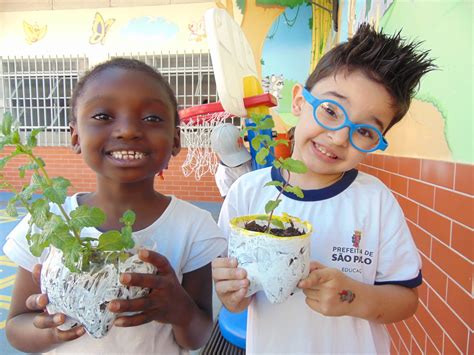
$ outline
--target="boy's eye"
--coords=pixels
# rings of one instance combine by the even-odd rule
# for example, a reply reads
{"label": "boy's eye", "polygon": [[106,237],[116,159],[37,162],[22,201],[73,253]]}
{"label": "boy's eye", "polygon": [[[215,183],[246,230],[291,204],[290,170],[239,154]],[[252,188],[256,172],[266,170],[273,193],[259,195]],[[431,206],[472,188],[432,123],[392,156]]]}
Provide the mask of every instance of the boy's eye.
{"label": "boy's eye", "polygon": [[155,115],[149,115],[151,116],[146,116],[143,120],[147,122],[160,122],[164,120],[160,117]]}
{"label": "boy's eye", "polygon": [[92,118],[98,120],[107,120],[111,119],[111,116],[107,114],[103,113],[98,113],[100,114],[93,115]]}
{"label": "boy's eye", "polygon": [[373,130],[365,128],[358,128],[357,131],[359,134],[365,138],[372,139],[374,139],[375,132],[374,134]]}

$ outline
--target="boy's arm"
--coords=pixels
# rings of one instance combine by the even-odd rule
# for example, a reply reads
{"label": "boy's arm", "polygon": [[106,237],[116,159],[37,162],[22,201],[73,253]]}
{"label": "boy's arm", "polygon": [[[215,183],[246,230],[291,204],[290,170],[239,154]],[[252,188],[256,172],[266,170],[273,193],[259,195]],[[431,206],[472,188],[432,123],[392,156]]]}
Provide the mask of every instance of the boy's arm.
{"label": "boy's arm", "polygon": [[311,309],[327,316],[341,316],[346,315],[361,318],[379,323],[392,323],[408,318],[415,313],[418,303],[418,293],[416,288],[413,289],[397,285],[371,285],[356,281],[335,268],[328,268],[316,262],[312,262],[310,275],[297,285],[302,289],[306,296],[306,302]]}
{"label": "boy's arm", "polygon": [[[63,332],[56,328],[65,321],[64,315],[57,314],[56,316],[47,314],[43,310],[47,303],[47,295],[41,295],[40,287],[33,281],[32,273],[18,266],[9,314],[7,319],[6,328],[6,334],[8,339],[12,346],[24,352],[33,353],[49,351],[62,342],[75,339],[85,333],[82,327],[72,330]],[[39,273],[40,268],[36,269]]]}

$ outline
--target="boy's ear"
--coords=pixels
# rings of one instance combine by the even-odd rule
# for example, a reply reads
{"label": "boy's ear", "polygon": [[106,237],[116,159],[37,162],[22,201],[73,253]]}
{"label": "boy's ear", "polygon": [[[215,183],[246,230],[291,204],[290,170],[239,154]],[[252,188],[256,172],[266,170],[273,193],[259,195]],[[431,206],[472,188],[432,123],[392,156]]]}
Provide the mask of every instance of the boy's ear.
{"label": "boy's ear", "polygon": [[180,136],[181,131],[179,127],[175,127],[175,132],[173,141],[172,156],[174,156],[178,155],[181,149]]}
{"label": "boy's ear", "polygon": [[301,114],[302,106],[304,102],[304,98],[302,95],[303,87],[301,84],[297,84],[293,86],[292,91],[292,112],[295,116],[299,116]]}
{"label": "boy's ear", "polygon": [[81,153],[80,141],[79,136],[77,130],[76,124],[75,122],[71,122],[69,125],[71,136],[71,143],[72,149],[74,153],[79,154]]}

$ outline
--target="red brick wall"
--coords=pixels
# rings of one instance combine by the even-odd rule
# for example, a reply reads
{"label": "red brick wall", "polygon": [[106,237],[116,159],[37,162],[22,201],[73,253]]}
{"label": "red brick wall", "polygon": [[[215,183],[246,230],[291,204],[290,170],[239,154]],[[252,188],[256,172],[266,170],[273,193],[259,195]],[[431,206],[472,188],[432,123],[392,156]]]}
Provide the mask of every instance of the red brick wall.
{"label": "red brick wall", "polygon": [[[207,174],[198,181],[192,175],[188,177],[184,176],[181,170],[181,166],[187,154],[187,149],[182,149],[179,155],[171,160],[169,169],[164,172],[164,181],[156,177],[155,184],[155,188],[159,191],[166,194],[173,194],[182,199],[190,201],[222,201],[214,180],[214,176]],[[81,156],[73,153],[69,148],[63,147],[39,147],[35,149],[35,154],[42,157],[46,163],[48,172],[52,177],[60,175],[68,179],[72,182],[73,186],[70,190],[71,194],[78,191],[94,191],[96,183],[94,172],[87,167],[83,161]],[[22,182],[19,177],[17,168],[27,161],[23,158],[17,157],[9,163],[5,169],[5,176],[7,180],[18,188],[21,186]],[[9,147],[4,150],[9,152]]]}
{"label": "red brick wall", "polygon": [[415,315],[408,320],[388,326],[392,343],[392,353],[429,354],[439,353],[448,354],[474,354],[473,319],[474,315],[473,298],[473,270],[474,250],[473,246],[474,206],[473,200],[474,186],[474,166],[470,165],[438,161],[387,156],[375,154],[366,158],[360,169],[378,177],[391,189],[405,212],[406,218],[422,258],[424,283],[419,289],[420,305]]}

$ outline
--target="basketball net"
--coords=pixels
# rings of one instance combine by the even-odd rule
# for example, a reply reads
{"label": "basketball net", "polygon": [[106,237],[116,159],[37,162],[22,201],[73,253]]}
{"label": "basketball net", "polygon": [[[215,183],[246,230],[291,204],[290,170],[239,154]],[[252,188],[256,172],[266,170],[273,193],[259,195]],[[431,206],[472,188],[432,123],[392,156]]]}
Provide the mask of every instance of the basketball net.
{"label": "basketball net", "polygon": [[182,146],[187,148],[187,155],[182,165],[182,172],[187,177],[193,174],[196,180],[200,180],[202,176],[209,172],[210,174],[214,175],[217,169],[219,162],[218,158],[211,147],[211,141],[210,137],[213,129],[218,125],[225,122],[229,118],[233,116],[229,113],[223,111],[218,112],[199,114],[195,116],[187,117],[182,118],[180,126],[181,132],[181,138]]}

